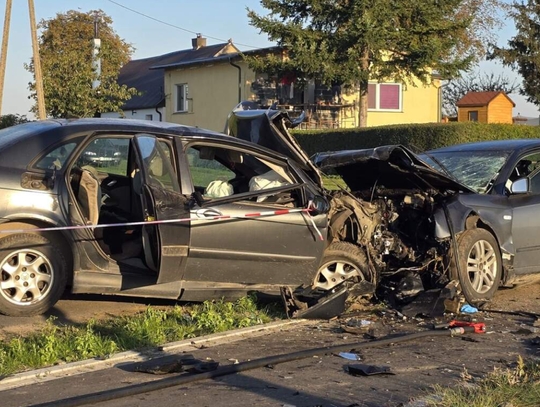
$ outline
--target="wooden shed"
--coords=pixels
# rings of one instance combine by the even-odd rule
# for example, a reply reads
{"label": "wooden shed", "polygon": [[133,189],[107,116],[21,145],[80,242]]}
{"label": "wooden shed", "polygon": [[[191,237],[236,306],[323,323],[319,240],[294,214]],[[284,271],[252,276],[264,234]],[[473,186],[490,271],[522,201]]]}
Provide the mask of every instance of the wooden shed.
{"label": "wooden shed", "polygon": [[485,123],[513,123],[513,119],[512,110],[515,104],[506,93],[499,91],[492,91],[488,92],[469,92],[457,102],[458,112],[458,122],[475,121]]}

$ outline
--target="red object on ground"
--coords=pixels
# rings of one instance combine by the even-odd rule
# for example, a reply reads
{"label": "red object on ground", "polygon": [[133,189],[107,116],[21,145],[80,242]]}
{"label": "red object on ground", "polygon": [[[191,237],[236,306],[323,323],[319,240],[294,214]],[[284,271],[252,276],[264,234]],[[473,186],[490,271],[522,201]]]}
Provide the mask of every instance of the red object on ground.
{"label": "red object on ground", "polygon": [[479,323],[460,321],[455,320],[451,321],[449,325],[451,328],[456,327],[474,327],[474,332],[477,333],[484,333],[486,332],[486,328],[485,323]]}

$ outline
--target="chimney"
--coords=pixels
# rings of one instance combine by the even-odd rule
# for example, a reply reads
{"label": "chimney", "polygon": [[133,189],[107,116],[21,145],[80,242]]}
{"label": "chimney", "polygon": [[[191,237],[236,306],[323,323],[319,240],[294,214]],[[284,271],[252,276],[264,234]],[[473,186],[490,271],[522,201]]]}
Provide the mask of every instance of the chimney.
{"label": "chimney", "polygon": [[201,34],[197,34],[197,37],[192,39],[192,44],[193,50],[197,50],[206,46],[207,40],[206,38],[202,37],[202,35]]}

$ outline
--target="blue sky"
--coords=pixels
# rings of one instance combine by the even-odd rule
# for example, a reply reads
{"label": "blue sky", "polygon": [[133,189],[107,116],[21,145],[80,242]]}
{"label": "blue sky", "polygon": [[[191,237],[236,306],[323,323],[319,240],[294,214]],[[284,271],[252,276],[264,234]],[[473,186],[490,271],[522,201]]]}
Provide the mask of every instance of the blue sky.
{"label": "blue sky", "polygon": [[[154,17],[188,29],[225,40],[232,38],[234,42],[243,43],[258,47],[262,47],[271,45],[264,34],[260,35],[257,30],[250,26],[246,14],[246,6],[261,11],[258,0],[154,0],[150,1],[136,0],[115,0],[120,3]],[[56,13],[74,9],[85,11],[93,9],[102,9],[113,18],[116,31],[136,48],[134,58],[143,58],[190,47],[190,42],[193,35],[153,21],[124,9],[106,0],[35,0],[37,20],[53,17]],[[23,64],[29,61],[32,53],[27,3],[23,0],[15,0],[13,6],[4,98],[2,113],[16,113],[32,115],[28,113],[33,101],[29,100],[28,82],[33,78],[24,70]],[[517,105],[513,113],[528,116],[539,116],[538,108],[526,102],[522,96],[511,95]],[[482,62],[478,69],[490,72],[504,72],[510,77],[519,79],[516,73],[493,62]],[[514,29],[512,20],[507,20],[507,24],[499,31],[499,42],[502,46],[513,35]],[[5,11],[5,0],[0,0],[1,25]],[[209,39],[209,43],[215,43],[220,41]]]}

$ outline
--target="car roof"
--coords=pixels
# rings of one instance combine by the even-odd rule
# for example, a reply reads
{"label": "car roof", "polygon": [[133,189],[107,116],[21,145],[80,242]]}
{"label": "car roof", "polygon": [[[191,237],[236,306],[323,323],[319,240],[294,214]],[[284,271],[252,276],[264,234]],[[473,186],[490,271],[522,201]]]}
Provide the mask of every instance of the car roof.
{"label": "car roof", "polygon": [[221,133],[195,127],[163,122],[141,120],[92,118],[90,119],[57,119],[32,122],[5,129],[0,131],[0,161],[2,166],[17,168],[26,168],[29,162],[43,152],[73,135],[94,132],[118,132],[163,134],[173,136],[181,136],[187,139],[200,140],[206,138],[216,141],[233,142],[237,145],[254,148],[271,156],[282,159],[286,159],[286,157],[270,149]]}
{"label": "car roof", "polygon": [[82,127],[86,127],[94,129],[97,131],[102,130],[134,130],[139,129],[156,130],[160,129],[179,134],[183,134],[187,132],[192,133],[199,133],[208,135],[225,136],[224,134],[196,127],[166,122],[144,120],[105,118],[86,118],[82,119],[58,119],[44,121],[53,123],[65,128]]}
{"label": "car roof", "polygon": [[516,139],[514,140],[499,140],[480,142],[462,144],[445,147],[429,151],[431,153],[449,152],[482,151],[521,151],[536,147],[540,147],[540,139]]}

